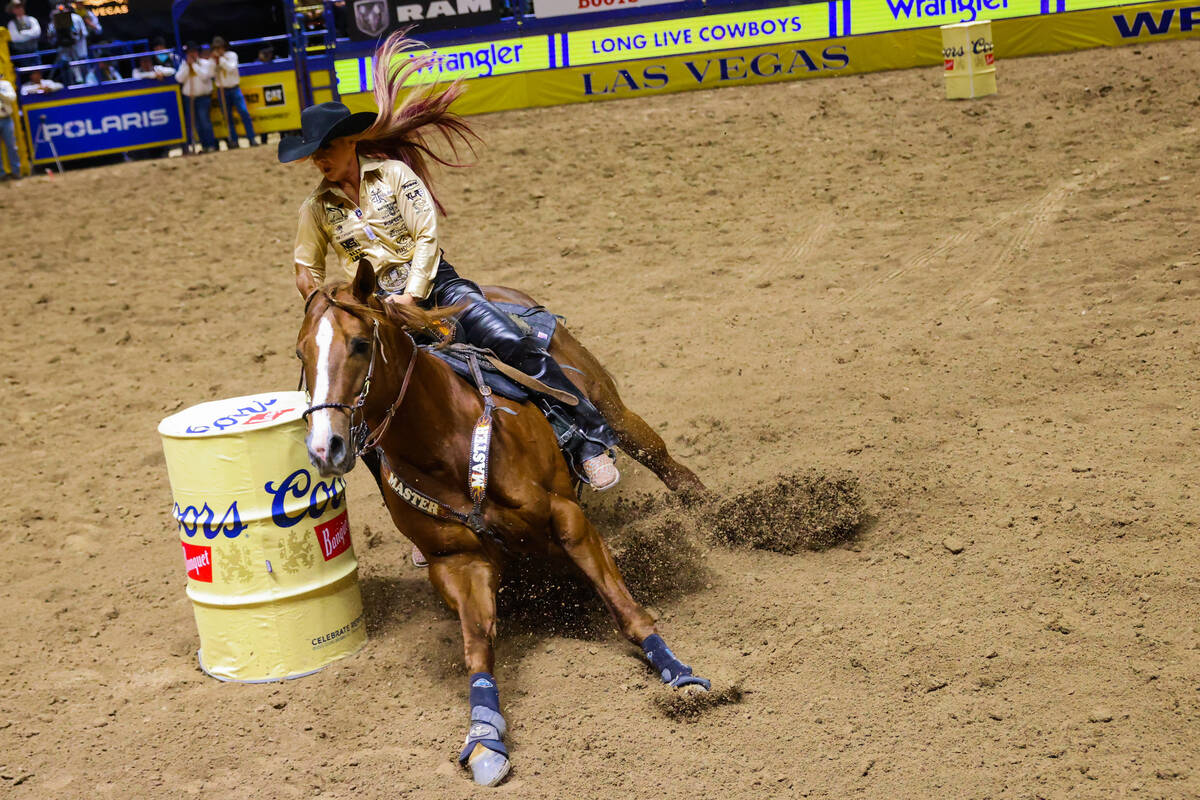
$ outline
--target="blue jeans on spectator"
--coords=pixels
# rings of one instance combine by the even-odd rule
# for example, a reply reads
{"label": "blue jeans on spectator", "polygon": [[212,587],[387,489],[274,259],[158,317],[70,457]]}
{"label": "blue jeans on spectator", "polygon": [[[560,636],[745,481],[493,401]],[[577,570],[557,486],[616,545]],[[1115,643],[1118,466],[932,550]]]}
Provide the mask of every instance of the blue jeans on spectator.
{"label": "blue jeans on spectator", "polygon": [[[190,143],[198,135],[200,144],[205,151],[217,149],[218,145],[214,135],[210,113],[211,97],[207,95],[193,98],[183,96],[183,102],[186,128],[185,133]],[[195,114],[194,129],[192,116],[193,105]]]}
{"label": "blue jeans on spectator", "polygon": [[225,121],[229,132],[229,144],[231,148],[238,146],[238,139],[233,121],[233,112],[236,111],[241,120],[246,135],[252,147],[255,143],[254,140],[255,134],[252,122],[241,87],[231,87],[222,89],[224,100],[224,112],[227,117]]}
{"label": "blue jeans on spectator", "polygon": [[14,122],[12,117],[0,118],[0,139],[2,139],[7,153],[9,174],[12,177],[17,178],[21,177],[21,166],[15,139]]}

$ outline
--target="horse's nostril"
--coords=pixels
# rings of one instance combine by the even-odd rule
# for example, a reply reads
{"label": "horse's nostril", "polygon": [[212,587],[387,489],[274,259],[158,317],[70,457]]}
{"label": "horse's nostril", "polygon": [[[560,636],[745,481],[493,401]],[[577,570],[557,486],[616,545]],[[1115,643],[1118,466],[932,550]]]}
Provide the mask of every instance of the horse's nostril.
{"label": "horse's nostril", "polygon": [[342,436],[337,435],[333,435],[330,439],[328,450],[328,461],[335,463],[340,462],[345,454],[345,442]]}

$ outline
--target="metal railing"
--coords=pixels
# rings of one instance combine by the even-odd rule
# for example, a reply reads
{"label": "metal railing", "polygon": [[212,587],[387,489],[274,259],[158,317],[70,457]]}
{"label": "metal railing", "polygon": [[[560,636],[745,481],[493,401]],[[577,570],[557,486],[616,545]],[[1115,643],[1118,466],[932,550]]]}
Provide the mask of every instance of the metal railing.
{"label": "metal railing", "polygon": [[[18,66],[20,59],[25,61],[47,55],[57,56],[58,50],[45,50],[13,57],[15,71],[20,79],[34,72],[49,73],[57,69],[68,68],[81,71],[98,64],[111,64],[120,74],[118,78],[100,79],[90,83],[86,80],[67,84],[63,90],[89,88],[98,84],[114,84],[139,80],[131,77],[136,62],[145,57],[154,58],[161,55],[170,55],[171,61],[170,66],[177,67],[180,60],[177,51],[171,49],[141,50],[131,53],[111,54],[113,48],[136,45],[145,48],[149,47],[149,39],[143,39],[89,46],[89,58],[58,62],[41,62]],[[281,42],[288,42],[290,38],[287,34],[276,35],[236,40],[228,42],[230,48],[261,46]],[[306,45],[308,52],[323,53],[329,44],[323,41],[317,45]],[[328,38],[324,30],[303,32],[306,38],[320,37],[324,40]],[[96,49],[105,49],[110,52],[106,55],[96,55]],[[241,67],[257,61],[247,60],[241,62]],[[119,67],[129,61],[131,66],[123,70]],[[275,60],[287,60],[286,56]]]}

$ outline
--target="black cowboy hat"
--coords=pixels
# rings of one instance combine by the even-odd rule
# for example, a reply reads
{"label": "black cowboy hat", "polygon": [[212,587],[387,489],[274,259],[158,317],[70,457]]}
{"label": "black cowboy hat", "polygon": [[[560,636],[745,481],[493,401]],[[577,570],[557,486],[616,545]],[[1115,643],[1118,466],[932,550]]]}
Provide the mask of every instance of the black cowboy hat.
{"label": "black cowboy hat", "polygon": [[352,113],[344,104],[337,102],[325,102],[305,108],[301,114],[301,135],[282,137],[278,148],[278,158],[281,163],[293,162],[309,156],[319,148],[333,139],[366,131],[378,116],[373,112]]}

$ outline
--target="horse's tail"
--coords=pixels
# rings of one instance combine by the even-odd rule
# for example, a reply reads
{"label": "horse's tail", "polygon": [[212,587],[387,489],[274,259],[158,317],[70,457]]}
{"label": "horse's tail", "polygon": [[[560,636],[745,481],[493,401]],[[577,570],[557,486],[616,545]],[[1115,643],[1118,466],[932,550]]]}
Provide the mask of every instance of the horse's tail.
{"label": "horse's tail", "polygon": [[[358,152],[363,156],[401,160],[409,166],[426,185],[440,213],[446,214],[431,183],[431,162],[454,167],[464,166],[458,160],[460,146],[473,153],[478,137],[463,118],[449,110],[450,105],[464,92],[465,86],[460,78],[439,90],[436,83],[424,90],[415,88],[405,93],[405,83],[419,75],[420,71],[434,67],[435,57],[429,54],[415,56],[410,51],[425,46],[421,42],[407,38],[410,27],[391,34],[375,53],[373,70],[375,102],[379,110],[378,118],[358,139]],[[453,155],[453,160],[435,153],[428,140],[429,135],[440,136]]]}

